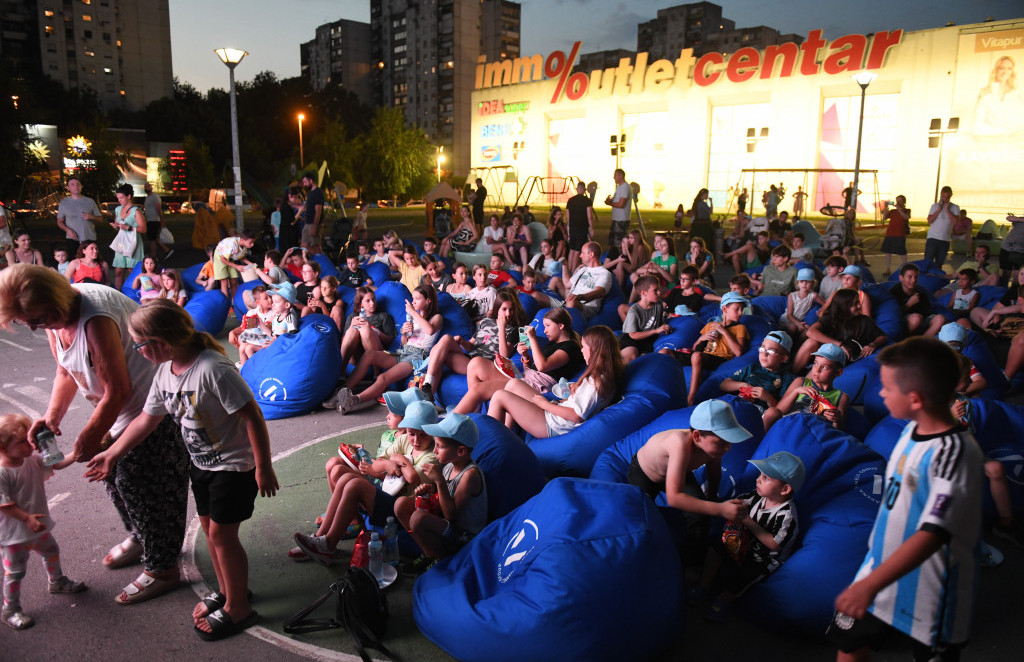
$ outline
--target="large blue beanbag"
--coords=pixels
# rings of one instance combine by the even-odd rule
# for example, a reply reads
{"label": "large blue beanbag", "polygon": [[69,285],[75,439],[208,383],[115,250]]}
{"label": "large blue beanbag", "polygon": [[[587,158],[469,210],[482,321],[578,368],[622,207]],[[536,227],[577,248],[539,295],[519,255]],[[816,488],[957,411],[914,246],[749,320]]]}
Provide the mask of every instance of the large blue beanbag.
{"label": "large blue beanbag", "polygon": [[605,325],[609,327],[613,330],[619,330],[622,326],[622,320],[619,316],[618,311],[618,306],[626,302],[626,297],[615,278],[612,278],[612,286],[610,292],[604,297],[600,311],[588,321],[588,326]]}
{"label": "large blue beanbag", "polygon": [[196,280],[203,268],[207,262],[201,262],[185,269],[179,274],[187,291],[191,294],[197,292],[203,291],[205,288],[199,284]]}
{"label": "large blue beanbag", "polygon": [[389,265],[381,262],[376,262],[364,265],[364,269],[372,280],[375,286],[379,286],[384,283],[388,282],[390,280],[391,270]]}
{"label": "large blue beanbag", "polygon": [[[637,431],[627,436],[604,451],[595,462],[591,475],[591,479],[615,482],[625,482],[632,456],[656,433],[673,429],[690,429],[689,421],[694,407],[688,407],[667,412]],[[722,478],[720,484],[720,495],[734,495],[737,478],[746,471],[747,461],[753,454],[764,435],[761,414],[755,406],[733,395],[727,395],[719,399],[730,404],[740,424],[752,434],[751,438],[739,444],[734,444],[722,459]]]}
{"label": "large blue beanbag", "polygon": [[190,315],[197,330],[206,332],[216,337],[221,333],[225,325],[230,306],[228,298],[219,290],[206,291],[194,294],[188,299],[184,308]]}
{"label": "large blue beanbag", "polygon": [[391,344],[384,349],[395,352],[401,345],[401,328],[406,319],[405,300],[411,301],[411,295],[406,287],[399,282],[387,281],[379,285],[376,290],[377,309],[387,311],[393,318],[398,332]]}
{"label": "large blue beanbag", "polygon": [[[919,260],[912,262],[919,267],[918,285],[933,294],[950,283],[950,276],[936,267],[932,261]],[[889,289],[899,278],[899,270],[895,270],[890,276],[885,286]]]}
{"label": "large blue beanbag", "polygon": [[262,280],[259,279],[240,284],[236,290],[233,302],[232,302],[236,315],[239,320],[250,310],[245,302],[244,293],[250,291],[260,285],[266,285]]}
{"label": "large blue beanbag", "polygon": [[[564,308],[569,314],[572,321],[572,328],[578,334],[582,334],[587,327],[587,322],[582,313],[577,308]],[[537,311],[531,324],[537,329],[537,337],[548,341],[543,329],[543,321],[544,315],[552,308],[540,308]]]}
{"label": "large blue beanbag", "polygon": [[347,286],[339,286],[337,290],[337,296],[345,305],[345,313],[342,317],[343,320],[352,309],[355,295],[355,289]]}
{"label": "large blue beanbag", "polygon": [[312,260],[318,263],[321,267],[320,274],[321,279],[329,275],[337,278],[340,274],[340,273],[336,265],[324,254],[317,253],[310,256]]}
{"label": "large blue beanbag", "polygon": [[877,352],[846,365],[842,374],[835,378],[834,385],[849,396],[851,406],[858,406],[863,405],[867,391],[879,380],[878,375],[880,368],[877,361]]}
{"label": "large blue beanbag", "polygon": [[701,330],[706,323],[705,319],[699,315],[689,315],[687,316],[678,316],[670,319],[669,323],[673,331],[657,338],[654,344],[655,350],[668,349],[678,350],[685,348],[691,348],[699,336]]}
{"label": "large blue beanbag", "polygon": [[[740,607],[755,615],[762,626],[794,630],[810,637],[822,637],[833,614],[835,598],[852,580],[864,557],[868,539],[880,502],[884,479],[884,460],[863,444],[808,414],[796,414],[779,420],[766,435],[754,454],[753,459],[763,458],[783,449],[800,457],[805,466],[807,480],[795,496],[802,541],[790,559],[764,581],[754,585],[740,602]],[[750,464],[737,485],[737,493],[752,491],[759,471]]]}
{"label": "large blue beanbag", "polygon": [[527,319],[532,320],[534,319],[539,308],[539,302],[531,295],[519,292],[518,297]]}
{"label": "large blue beanbag", "polygon": [[438,294],[438,303],[443,320],[442,333],[453,336],[460,336],[464,338],[472,338],[476,329],[468,314],[450,294],[443,292]]}
{"label": "large blue beanbag", "polygon": [[142,266],[142,260],[139,260],[124,281],[121,289],[122,293],[130,298],[137,303],[140,302],[140,291],[132,287],[135,278],[141,274]]}
{"label": "large blue beanbag", "polygon": [[635,487],[584,480],[558,479],[548,484],[541,493],[504,518],[489,525],[454,556],[444,560],[418,579],[413,590],[413,615],[421,633],[453,657],[463,661],[500,662],[584,660],[595,661],[651,659],[678,638],[683,626],[682,594],[683,585],[679,561],[667,527],[656,506]]}
{"label": "large blue beanbag", "polygon": [[538,439],[527,434],[527,443],[537,456],[547,476],[588,476],[596,459],[605,448],[652,421],[664,412],[685,402],[685,384],[680,364],[671,357],[656,353],[642,356],[627,366],[623,399],[595,415],[573,430],[563,435]]}
{"label": "large blue beanbag", "polygon": [[751,300],[751,305],[755,312],[761,314],[768,323],[775,323],[786,315],[788,297],[783,295],[777,296],[760,296],[756,297]]}
{"label": "large blue beanbag", "polygon": [[266,419],[271,420],[309,413],[329,396],[335,385],[341,369],[340,346],[340,333],[330,317],[318,314],[311,314],[301,319],[298,332],[278,337],[270,346],[257,352],[243,366],[241,373],[252,391]]}
{"label": "large blue beanbag", "polygon": [[510,430],[494,419],[484,415],[474,413],[469,415],[477,425],[479,432],[479,440],[472,452],[473,459],[483,471],[487,485],[488,509],[488,521],[498,520],[542,491],[546,481],[540,464],[528,446]]}

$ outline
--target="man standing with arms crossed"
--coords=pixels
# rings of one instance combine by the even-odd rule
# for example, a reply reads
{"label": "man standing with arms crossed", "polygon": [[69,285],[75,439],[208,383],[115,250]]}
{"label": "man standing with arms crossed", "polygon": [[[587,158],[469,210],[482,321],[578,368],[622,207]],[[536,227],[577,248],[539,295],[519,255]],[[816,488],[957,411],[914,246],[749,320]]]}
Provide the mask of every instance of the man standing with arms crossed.
{"label": "man standing with arms crossed", "polygon": [[579,181],[576,186],[577,194],[569,199],[566,203],[566,210],[568,221],[568,240],[569,250],[567,266],[570,273],[574,272],[580,261],[580,252],[585,244],[592,239],[594,231],[594,220],[593,203],[591,199],[586,193],[586,186],[583,181]]}
{"label": "man standing with arms crossed", "polygon": [[612,206],[611,217],[612,221],[609,233],[609,247],[619,247],[622,239],[628,231],[629,227],[631,212],[632,192],[630,186],[626,183],[624,170],[618,167],[614,172],[613,176],[616,187],[614,193],[606,197],[605,204]]}
{"label": "man standing with arms crossed", "polygon": [[84,241],[97,239],[93,222],[101,218],[101,213],[95,201],[91,198],[82,195],[82,182],[76,177],[70,177],[65,184],[70,195],[59,202],[57,214],[57,225],[66,235],[66,250],[69,260],[76,257],[79,244]]}
{"label": "man standing with arms crossed", "polygon": [[301,185],[308,190],[303,218],[304,223],[301,233],[301,245],[307,248],[311,254],[319,252],[319,232],[325,201],[323,191],[317,186],[315,173],[307,172],[302,175]]}
{"label": "man standing with arms crossed", "polygon": [[472,203],[472,212],[474,223],[479,227],[483,226],[485,222],[484,211],[484,207],[487,194],[487,189],[483,186],[483,182],[481,178],[476,178],[475,182],[476,188]]}
{"label": "man standing with arms crossed", "polygon": [[961,213],[958,205],[951,203],[952,188],[948,186],[943,186],[940,192],[939,201],[931,206],[927,219],[929,226],[926,240],[924,258],[925,263],[933,263],[937,268],[941,269],[949,250],[953,224]]}
{"label": "man standing with arms crossed", "polygon": [[155,260],[157,256],[157,246],[165,253],[162,259],[166,260],[174,253],[173,248],[167,246],[160,241],[160,234],[163,228],[162,200],[153,190],[152,186],[148,181],[144,186],[146,197],[144,203],[144,213],[146,220],[146,236],[150,241],[150,254]]}

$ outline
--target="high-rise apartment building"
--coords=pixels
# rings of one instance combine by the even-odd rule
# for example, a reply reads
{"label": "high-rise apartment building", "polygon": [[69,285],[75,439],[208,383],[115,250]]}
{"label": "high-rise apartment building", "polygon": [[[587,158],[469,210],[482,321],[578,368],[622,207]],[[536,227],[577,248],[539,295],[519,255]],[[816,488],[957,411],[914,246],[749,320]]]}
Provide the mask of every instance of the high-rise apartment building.
{"label": "high-rise apartment building", "polygon": [[370,43],[371,27],[369,23],[343,19],[317,27],[315,39],[300,45],[301,73],[315,90],[322,90],[329,84],[337,84],[355,93],[363,103],[371,104],[373,100],[371,81],[371,50]]}
{"label": "high-rise apartment building", "polygon": [[658,10],[656,18],[638,25],[637,43],[639,52],[649,52],[652,60],[660,58],[671,59],[677,57],[682,49],[691,48],[697,56],[716,51],[724,53],[732,52],[744,47],[759,49],[771,45],[789,42],[802,43],[802,37],[792,34],[780,34],[778,30],[764,26],[737,29],[735,21],[723,17],[721,6],[708,2],[701,2],[675,6]]}
{"label": "high-rise apartment building", "polygon": [[464,174],[470,169],[470,125],[472,110],[470,96],[473,90],[477,60],[482,54],[490,61],[519,56],[521,7],[518,3],[501,0],[373,0],[371,4],[372,58],[375,67],[374,86],[377,105],[403,107],[408,123],[421,127],[429,140],[444,148],[446,159],[445,169]]}
{"label": "high-rise apartment building", "polygon": [[38,55],[24,54],[38,62],[42,72],[70,89],[87,88],[95,92],[104,108],[123,107],[132,110],[144,108],[149,102],[172,95],[172,67],[168,0],[23,0],[20,4],[34,12],[38,41]]}

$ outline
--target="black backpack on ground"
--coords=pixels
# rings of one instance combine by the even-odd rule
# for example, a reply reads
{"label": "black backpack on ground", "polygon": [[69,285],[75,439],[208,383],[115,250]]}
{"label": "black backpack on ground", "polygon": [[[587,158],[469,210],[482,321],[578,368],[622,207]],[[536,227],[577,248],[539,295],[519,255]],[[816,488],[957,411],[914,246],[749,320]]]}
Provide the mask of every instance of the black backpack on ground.
{"label": "black backpack on ground", "polygon": [[[353,639],[357,652],[365,662],[372,661],[365,649],[374,648],[393,660],[400,659],[383,645],[380,639],[384,634],[389,616],[387,601],[376,580],[365,568],[351,567],[346,574],[331,585],[328,591],[307,607],[290,617],[284,624],[284,632],[291,634],[300,634],[328,629],[345,628]],[[338,596],[335,619],[312,619],[307,617],[334,594]]]}

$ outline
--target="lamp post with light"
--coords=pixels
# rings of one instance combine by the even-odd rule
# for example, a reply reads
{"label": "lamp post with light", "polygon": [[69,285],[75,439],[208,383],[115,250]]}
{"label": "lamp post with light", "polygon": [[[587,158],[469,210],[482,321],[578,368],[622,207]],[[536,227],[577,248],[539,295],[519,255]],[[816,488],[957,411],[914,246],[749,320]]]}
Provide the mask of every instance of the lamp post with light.
{"label": "lamp post with light", "polygon": [[230,90],[229,88],[231,123],[234,187],[235,191],[236,219],[236,230],[242,232],[244,225],[242,199],[241,174],[240,164],[237,115],[234,69],[248,53],[246,51],[232,48],[221,48],[214,51],[222,61],[229,69]]}
{"label": "lamp post with light", "polygon": [[304,159],[303,140],[302,125],[304,118],[304,114],[300,112],[297,116],[298,124],[298,132],[300,151],[300,168],[303,168],[305,164]]}
{"label": "lamp post with light", "polygon": [[856,211],[858,196],[861,152],[862,146],[862,142],[866,89],[877,76],[874,72],[862,71],[852,75],[852,77],[862,90],[860,106],[855,161],[854,178],[851,195],[851,207]]}
{"label": "lamp post with light", "polygon": [[443,146],[439,146],[438,150],[437,163],[437,182],[440,183],[441,179],[441,173],[442,165],[445,159],[443,152]]}

